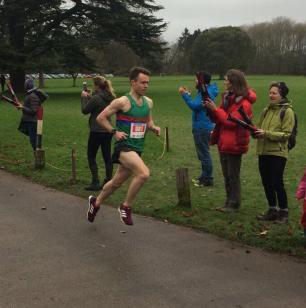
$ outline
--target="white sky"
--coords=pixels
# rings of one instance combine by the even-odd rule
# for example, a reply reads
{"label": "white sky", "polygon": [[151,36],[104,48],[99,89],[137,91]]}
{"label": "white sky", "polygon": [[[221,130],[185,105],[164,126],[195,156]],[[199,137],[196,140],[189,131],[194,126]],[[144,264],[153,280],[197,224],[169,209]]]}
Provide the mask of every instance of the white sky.
{"label": "white sky", "polygon": [[164,32],[163,37],[166,41],[173,43],[181,34],[186,26],[191,33],[198,28],[202,30],[210,28],[230,25],[235,26],[248,25],[261,22],[270,21],[274,18],[281,16],[287,17],[296,22],[306,22],[306,0],[208,0],[155,0],[155,4],[163,5],[164,9],[155,14],[158,17],[162,17],[168,24],[168,29]]}

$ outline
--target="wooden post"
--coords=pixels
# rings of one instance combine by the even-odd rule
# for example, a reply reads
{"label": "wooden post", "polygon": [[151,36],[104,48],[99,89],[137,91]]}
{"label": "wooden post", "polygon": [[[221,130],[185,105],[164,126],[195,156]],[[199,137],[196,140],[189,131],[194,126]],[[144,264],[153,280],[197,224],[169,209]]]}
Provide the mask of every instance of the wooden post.
{"label": "wooden post", "polygon": [[189,184],[188,173],[188,169],[186,168],[181,168],[176,170],[176,179],[178,198],[178,206],[191,208],[190,189]]}
{"label": "wooden post", "polygon": [[166,149],[168,153],[169,151],[169,136],[168,127],[164,128],[166,129]]}
{"label": "wooden post", "polygon": [[34,153],[35,153],[35,169],[40,169],[44,168],[45,164],[45,151],[41,149],[39,149],[37,148]]}
{"label": "wooden post", "polygon": [[72,149],[71,157],[72,165],[72,173],[71,184],[75,184],[76,182],[76,153],[75,149]]}

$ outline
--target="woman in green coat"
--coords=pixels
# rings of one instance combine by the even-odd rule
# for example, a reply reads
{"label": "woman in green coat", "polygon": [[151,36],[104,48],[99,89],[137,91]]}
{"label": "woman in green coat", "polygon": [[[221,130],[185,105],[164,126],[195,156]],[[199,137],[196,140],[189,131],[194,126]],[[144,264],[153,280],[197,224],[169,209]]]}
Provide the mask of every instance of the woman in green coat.
{"label": "woman in green coat", "polygon": [[257,131],[255,131],[255,138],[258,138],[257,147],[257,152],[259,159],[259,170],[268,204],[269,208],[265,214],[257,216],[257,220],[272,221],[277,220],[280,222],[288,222],[288,207],[287,196],[283,180],[283,176],[286,163],[288,156],[288,139],[294,127],[294,113],[290,102],[287,97],[289,90],[287,86],[284,82],[276,82],[271,84],[269,92],[270,101],[267,107],[263,111],[260,118]]}
{"label": "woman in green coat", "polygon": [[[92,177],[92,180],[89,186],[85,187],[86,190],[98,191],[102,188],[104,184],[112,178],[113,167],[111,157],[111,147],[112,135],[99,125],[96,121],[97,116],[105,109],[116,96],[114,90],[110,81],[101,76],[97,76],[93,78],[94,88],[94,93],[91,94],[88,90],[84,90],[81,95],[81,110],[83,114],[90,114],[89,122],[90,132],[88,140],[87,153],[88,162]],[[98,168],[96,160],[96,156],[100,147],[105,165],[105,177],[101,186],[98,174]]]}

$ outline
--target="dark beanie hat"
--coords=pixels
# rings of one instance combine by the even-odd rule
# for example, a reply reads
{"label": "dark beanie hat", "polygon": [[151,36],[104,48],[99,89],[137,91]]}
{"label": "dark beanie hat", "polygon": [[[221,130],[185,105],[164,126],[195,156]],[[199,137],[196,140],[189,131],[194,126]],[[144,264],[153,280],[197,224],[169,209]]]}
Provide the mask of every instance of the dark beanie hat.
{"label": "dark beanie hat", "polygon": [[34,88],[34,80],[32,79],[28,79],[25,81],[24,88],[27,92],[28,91]]}
{"label": "dark beanie hat", "polygon": [[202,79],[205,84],[209,84],[211,80],[211,75],[207,72],[204,71],[200,71],[195,75],[200,76],[201,76]]}
{"label": "dark beanie hat", "polygon": [[288,95],[289,91],[289,89],[286,84],[285,82],[279,82],[279,89],[280,95],[284,98]]}

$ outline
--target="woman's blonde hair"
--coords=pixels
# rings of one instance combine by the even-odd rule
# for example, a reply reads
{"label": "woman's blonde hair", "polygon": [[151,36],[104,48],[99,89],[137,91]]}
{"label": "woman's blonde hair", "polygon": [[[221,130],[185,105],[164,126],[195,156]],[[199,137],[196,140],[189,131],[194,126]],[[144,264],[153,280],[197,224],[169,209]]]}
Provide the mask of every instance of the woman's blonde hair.
{"label": "woman's blonde hair", "polygon": [[106,79],[105,77],[101,76],[97,76],[93,78],[94,85],[100,89],[108,92],[115,98],[116,96],[114,89],[113,89],[111,81]]}

